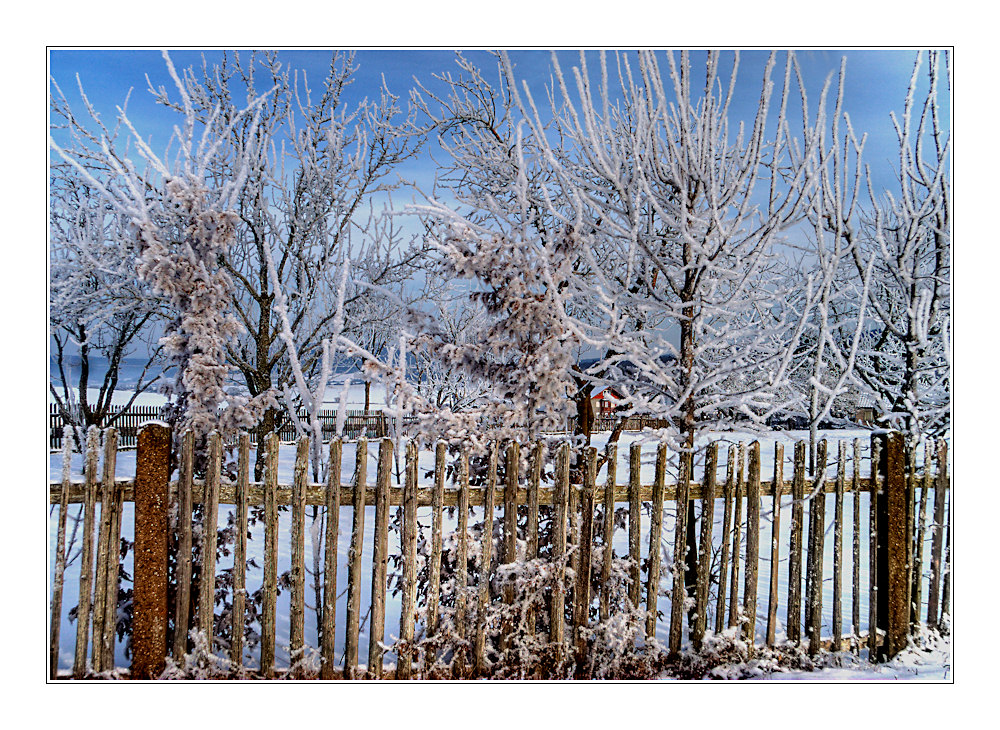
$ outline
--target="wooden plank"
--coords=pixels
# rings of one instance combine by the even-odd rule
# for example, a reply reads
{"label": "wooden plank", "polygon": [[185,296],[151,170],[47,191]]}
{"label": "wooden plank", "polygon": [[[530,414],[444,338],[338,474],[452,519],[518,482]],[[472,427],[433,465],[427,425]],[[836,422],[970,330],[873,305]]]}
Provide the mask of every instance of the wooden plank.
{"label": "wooden plank", "polygon": [[664,504],[663,487],[665,483],[665,476],[667,456],[666,443],[658,443],[654,487],[652,498],[652,508],[649,544],[649,565],[646,600],[646,637],[654,637],[658,611],[658,604],[660,573],[663,505]]}
{"label": "wooden plank", "polygon": [[405,487],[406,495],[402,512],[402,554],[403,574],[399,640],[402,646],[397,650],[398,657],[396,677],[401,680],[410,679],[412,675],[417,583],[416,556],[417,538],[417,487],[418,449],[415,441],[408,441],[406,447],[405,465],[406,471]]}
{"label": "wooden plank", "polygon": [[924,443],[924,462],[921,482],[922,486],[918,512],[914,552],[914,565],[911,591],[912,597],[911,629],[915,632],[919,628],[922,599],[922,584],[924,564],[923,557],[926,534],[928,497],[933,484],[933,439],[927,438]]}
{"label": "wooden plank", "polygon": [[832,633],[834,645],[839,647],[842,643],[843,624],[842,607],[843,551],[843,507],[846,478],[846,441],[840,440],[838,446],[837,490],[835,501],[834,532],[834,565],[833,588],[833,618]]}
{"label": "wooden plank", "polygon": [[[526,560],[531,561],[537,559],[539,550],[539,492],[543,467],[544,455],[544,444],[537,440],[533,447],[528,485],[527,512],[527,531]],[[536,626],[536,606],[533,604],[527,607],[526,622],[527,633],[534,635]]]}
{"label": "wooden plank", "polygon": [[721,633],[724,629],[726,601],[726,580],[728,568],[730,544],[730,532],[732,516],[732,496],[735,489],[735,464],[737,451],[735,445],[730,445],[727,456],[727,477],[723,487],[723,506],[724,504],[721,554],[720,561],[716,610],[715,633]]}
{"label": "wooden plank", "polygon": [[786,634],[789,641],[798,644],[801,639],[802,611],[801,604],[802,576],[803,518],[805,491],[805,458],[806,444],[802,441],[797,441],[794,448],[794,460],[792,488],[792,520],[789,544],[790,544],[788,591],[788,608],[786,622]]}
{"label": "wooden plank", "polygon": [[62,440],[63,458],[56,546],[52,596],[50,610],[49,679],[55,679],[58,673],[58,668],[62,606],[62,599],[66,560],[66,528],[71,472],[70,462],[72,451],[72,440],[63,434]]}
{"label": "wooden plank", "polygon": [[742,519],[742,506],[745,488],[744,478],[745,460],[745,445],[741,442],[738,446],[738,454],[736,468],[736,489],[734,497],[734,512],[732,550],[732,561],[729,606],[728,623],[729,628],[737,627],[739,622],[738,614],[739,604],[738,590],[739,586],[741,539]]}
{"label": "wooden plank", "polygon": [[916,488],[918,477],[916,466],[916,454],[918,444],[907,439],[905,447],[906,460],[905,473],[905,492],[907,519],[905,530],[906,540],[906,583],[905,587],[908,622],[908,633],[913,634],[916,630],[916,618],[919,612],[919,596],[914,607],[913,594],[913,586],[915,565],[916,511]]}
{"label": "wooden plank", "polygon": [[434,492],[432,510],[432,528],[431,551],[429,570],[429,582],[427,596],[427,624],[426,629],[428,636],[432,636],[437,630],[440,595],[440,587],[442,552],[442,528],[447,446],[444,441],[438,441],[435,449]]}
{"label": "wooden plank", "polygon": [[92,603],[94,551],[94,525],[98,462],[98,429],[92,425],[87,434],[85,472],[85,495],[82,545],[80,557],[79,601],[77,611],[77,628],[73,675],[77,679],[82,678],[87,672],[87,653]]}
{"label": "wooden plank", "polygon": [[176,496],[178,520],[176,570],[177,592],[175,598],[175,617],[172,655],[176,662],[180,663],[187,652],[191,613],[192,545],[192,508],[193,458],[194,435],[192,429],[186,429],[182,435],[181,442],[180,465]]}
{"label": "wooden plank", "polygon": [[103,474],[100,487],[101,493],[101,509],[96,556],[96,569],[91,646],[91,661],[93,672],[100,673],[114,667],[105,665],[105,659],[108,653],[106,645],[106,624],[109,619],[108,586],[110,563],[109,554],[114,556],[114,572],[117,576],[118,560],[117,540],[112,548],[111,539],[112,526],[114,519],[114,475],[117,451],[117,434],[114,428],[108,428],[104,434]]}
{"label": "wooden plank", "polygon": [[261,657],[260,661],[261,673],[264,678],[273,678],[276,637],[276,621],[278,534],[278,504],[276,496],[279,447],[278,434],[272,431],[264,437],[265,462],[264,483],[264,508],[265,516],[264,525],[265,539],[262,593],[261,636]]}
{"label": "wooden plank", "polygon": [[570,447],[568,443],[564,442],[559,445],[556,462],[555,481],[555,495],[552,554],[552,561],[555,573],[551,598],[550,633],[550,642],[556,646],[556,664],[562,661],[564,634],[565,595],[565,568],[566,528],[568,504]]}
{"label": "wooden plank", "polygon": [[369,617],[368,672],[370,677],[381,678],[383,674],[383,653],[382,644],[385,639],[385,607],[387,584],[389,507],[388,493],[391,479],[394,448],[392,440],[388,438],[380,439],[376,480],[375,507],[375,522],[373,540],[371,589],[371,605]]}
{"label": "wooden plank", "polygon": [[947,500],[946,533],[944,552],[945,551],[943,571],[943,581],[941,597],[941,618],[943,622],[945,615],[950,616],[951,571],[951,523],[950,519],[951,505],[951,495],[949,492]]}
{"label": "wooden plank", "polygon": [[290,542],[291,564],[290,576],[291,582],[289,629],[289,656],[292,678],[301,677],[304,643],[305,574],[305,487],[309,466],[309,436],[302,436],[297,439],[293,478],[292,514]]}
{"label": "wooden plank", "polygon": [[344,671],[345,676],[352,679],[357,677],[361,586],[361,565],[363,548],[365,504],[367,489],[363,488],[367,481],[367,439],[361,438],[356,443],[356,460],[354,476],[354,488],[352,496],[353,518],[351,544],[348,556],[348,594],[346,610],[345,663]]}
{"label": "wooden plank", "polygon": [[860,553],[861,531],[860,495],[859,488],[861,465],[861,439],[854,439],[853,444],[852,473],[852,488],[853,498],[852,503],[853,513],[852,560],[852,650],[857,655],[860,651],[861,644],[860,633]]}
{"label": "wooden plank", "polygon": [[579,568],[576,576],[574,614],[574,634],[576,649],[577,678],[585,678],[588,651],[588,644],[586,632],[589,624],[589,615],[591,600],[591,576],[593,533],[594,499],[596,476],[596,448],[588,447],[584,450],[583,471],[583,488],[580,496],[581,514],[579,541]]}
{"label": "wooden plank", "polygon": [[[502,563],[511,564],[516,561],[517,531],[517,499],[520,453],[517,441],[509,441],[505,452],[504,473],[503,510]],[[514,630],[513,622],[509,619],[504,621],[500,631],[499,650],[502,653],[506,651],[507,639]],[[515,587],[512,582],[507,582],[503,587],[503,600],[506,605],[513,605],[515,598]]]}
{"label": "wooden plank", "polygon": [[487,622],[486,617],[490,601],[490,577],[492,558],[494,514],[494,499],[497,475],[499,445],[495,441],[490,444],[489,461],[485,498],[480,568],[474,655],[474,676],[483,676],[486,670],[486,660],[485,651]]}
{"label": "wooden plank", "polygon": [[206,477],[206,491],[201,554],[202,561],[199,591],[198,630],[204,638],[208,653],[214,652],[214,620],[216,556],[217,558],[218,488],[221,478],[221,462],[222,452],[221,437],[217,430],[209,433],[209,453]]}
{"label": "wooden plank", "polygon": [[235,530],[233,576],[233,594],[230,642],[230,661],[234,672],[240,675],[243,671],[244,632],[246,613],[246,559],[248,524],[248,507],[247,498],[250,464],[250,438],[248,433],[240,433],[238,439],[237,476],[237,501],[235,517]]}
{"label": "wooden plank", "polygon": [[781,505],[780,497],[783,485],[784,457],[784,446],[779,442],[775,444],[772,486],[772,518],[768,615],[765,642],[766,646],[770,647],[774,646],[776,638],[777,617],[780,546]]}
{"label": "wooden plank", "polygon": [[329,449],[328,478],[324,556],[324,596],[321,641],[322,664],[321,669],[321,679],[329,680],[334,678],[336,664],[335,641],[337,591],[337,569],[340,515],[340,489],[336,487],[340,484],[342,465],[342,440],[334,437],[330,442]]}
{"label": "wooden plank", "polygon": [[668,639],[669,653],[674,656],[679,655],[684,621],[684,608],[687,595],[685,584],[685,555],[687,547],[688,513],[688,493],[693,462],[693,452],[687,451],[679,454],[679,488],[677,492],[675,511],[675,527],[672,575],[671,604],[671,615]]}
{"label": "wooden plank", "polygon": [[614,495],[616,479],[617,457],[617,445],[609,442],[606,446],[606,478],[603,499],[603,547],[600,598],[600,619],[603,623],[610,618],[610,594],[611,568],[614,557],[613,545],[614,525]]}
{"label": "wooden plank", "polygon": [[629,528],[628,528],[630,571],[629,598],[633,606],[638,609],[640,602],[641,580],[640,572],[641,564],[641,498],[640,494],[641,450],[640,444],[634,442],[630,448],[630,475],[628,500],[629,504]]}
{"label": "wooden plank", "polygon": [[696,650],[700,650],[707,625],[712,548],[714,520],[715,487],[718,458],[718,442],[713,442],[707,446],[703,483],[705,487],[702,504],[698,578],[696,588],[696,618],[691,637]]}
{"label": "wooden plank", "polygon": [[743,601],[743,611],[744,617],[743,636],[752,656],[754,644],[757,610],[758,574],[760,519],[760,499],[761,483],[760,444],[758,440],[750,444],[749,463],[749,476],[747,484],[747,525],[746,566]]}
{"label": "wooden plank", "polygon": [[[464,446],[459,456],[458,469],[458,526],[457,531],[458,537],[456,567],[457,575],[455,625],[455,630],[459,639],[464,642],[467,636],[466,620],[468,592],[468,549],[469,485],[469,448]],[[464,644],[459,647],[454,663],[456,675],[460,677],[464,675],[466,660],[466,649]]]}
{"label": "wooden plank", "polygon": [[101,643],[103,648],[102,669],[106,671],[114,669],[115,630],[117,618],[119,579],[120,534],[121,508],[120,495],[116,487],[115,475],[118,446],[118,431],[110,427],[106,433],[106,443],[104,470],[104,488],[107,492],[108,504],[102,504],[102,516],[106,506],[109,512],[108,531],[108,544],[103,588],[105,595],[103,629],[101,633]]}
{"label": "wooden plank", "polygon": [[817,458],[814,487],[810,500],[809,561],[809,574],[808,591],[806,611],[810,619],[807,629],[810,655],[814,655],[821,650],[820,638],[822,622],[822,599],[823,563],[825,528],[825,496],[819,488],[824,478],[827,463],[828,443],[824,438],[817,446]]}
{"label": "wooden plank", "polygon": [[938,608],[942,577],[942,561],[945,532],[945,509],[947,466],[947,453],[948,447],[946,439],[940,438],[937,443],[937,480],[934,506],[929,593],[927,615],[927,625],[931,628],[937,628],[939,620]]}
{"label": "wooden plank", "polygon": [[[877,526],[878,488],[870,491],[869,502],[869,633],[868,637],[869,659],[873,664],[876,660],[876,653],[878,649],[877,614],[878,599],[877,570]],[[871,456],[870,477],[872,484],[878,484],[880,457],[880,443],[873,438],[871,442]]]}

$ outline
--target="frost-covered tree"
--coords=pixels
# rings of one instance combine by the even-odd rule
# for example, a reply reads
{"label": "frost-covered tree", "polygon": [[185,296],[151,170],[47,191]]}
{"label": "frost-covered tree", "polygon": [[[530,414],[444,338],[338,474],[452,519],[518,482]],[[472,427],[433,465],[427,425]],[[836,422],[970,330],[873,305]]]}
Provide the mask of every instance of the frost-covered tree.
{"label": "frost-covered tree", "polygon": [[875,264],[868,300],[871,321],[866,327],[855,370],[858,377],[875,397],[887,423],[902,428],[912,436],[944,433],[950,428],[951,268],[951,222],[950,165],[951,137],[940,99],[949,87],[948,53],[931,52],[926,64],[927,90],[921,101],[917,97],[920,75],[924,65],[923,54],[918,52],[901,116],[892,118],[900,149],[896,171],[897,189],[880,193],[869,184],[869,196],[873,209],[858,234],[854,260],[859,276],[869,256]]}
{"label": "frost-covered tree", "polygon": [[[300,366],[308,378],[316,375],[323,364],[323,339],[330,339],[336,312],[339,266],[348,251],[355,272],[365,268],[360,263],[376,259],[386,264],[379,270],[370,269],[376,285],[392,286],[407,279],[420,252],[397,247],[400,240],[370,235],[362,217],[370,201],[400,185],[391,175],[396,167],[419,149],[419,134],[401,131],[399,100],[383,87],[376,99],[351,103],[346,92],[358,68],[354,54],[332,53],[327,75],[316,85],[303,72],[286,67],[277,52],[227,53],[220,63],[184,70],[181,100],[161,89],[152,90],[159,103],[180,110],[189,98],[195,118],[202,122],[218,112],[225,120],[235,117],[240,98],[252,99],[271,89],[253,124],[247,116],[229,127],[221,145],[234,152],[252,146],[258,150],[235,197],[234,242],[222,259],[222,266],[233,281],[231,307],[245,331],[227,344],[226,355],[237,368],[251,396],[290,382],[294,377],[285,346],[281,343],[275,291],[265,252],[272,252],[275,272],[284,292],[289,326],[296,343]],[[276,428],[285,409],[268,408],[259,427],[261,435]],[[221,156],[206,172],[212,179],[225,180],[233,174]],[[364,290],[354,287],[348,293],[344,306],[349,310]],[[348,315],[345,326],[353,327],[354,318]]]}
{"label": "frost-covered tree", "polygon": [[[73,145],[64,149],[50,137],[50,147],[82,177],[129,225],[137,274],[163,301],[171,316],[160,342],[177,375],[164,390],[170,400],[166,415],[175,427],[176,436],[189,427],[195,432],[198,452],[202,457],[210,430],[228,432],[255,425],[263,407],[274,400],[268,391],[250,401],[225,390],[229,371],[226,361],[226,345],[240,332],[240,324],[229,311],[234,281],[221,265],[235,239],[236,205],[253,153],[252,146],[234,150],[222,144],[234,128],[249,119],[247,127],[253,140],[255,110],[262,98],[234,115],[222,114],[218,107],[200,119],[184,84],[165,52],[166,66],[182,100],[180,123],[174,131],[172,157],[157,154],[133,125],[123,109],[119,108],[119,125],[128,131],[130,150],[116,151],[116,139],[84,97],[91,124],[70,116]],[[97,179],[85,166],[90,159],[99,160],[109,173],[104,179]],[[231,172],[224,179],[213,179],[209,171],[219,163]]]}
{"label": "frost-covered tree", "polygon": [[[50,392],[65,423],[72,425],[77,449],[82,449],[84,432],[90,425],[113,426],[120,414],[160,379],[159,346],[154,342],[163,315],[161,302],[137,276],[135,255],[124,219],[84,181],[71,165],[54,159],[50,167],[50,199],[49,222],[50,261],[49,320],[55,377],[50,383]],[[130,393],[126,402],[112,406],[125,361],[131,356],[142,357],[143,366],[136,381],[128,386]],[[53,128],[64,127],[68,107],[58,91],[52,98]],[[96,395],[88,392],[95,382]]]}

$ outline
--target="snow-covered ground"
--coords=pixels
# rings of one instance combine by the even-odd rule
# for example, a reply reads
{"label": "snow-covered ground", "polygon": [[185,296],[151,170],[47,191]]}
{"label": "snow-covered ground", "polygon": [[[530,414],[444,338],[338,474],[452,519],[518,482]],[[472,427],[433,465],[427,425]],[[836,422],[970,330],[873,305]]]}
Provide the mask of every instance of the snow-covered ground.
{"label": "snow-covered ground", "polygon": [[[950,670],[950,643],[929,654],[907,655],[884,667],[873,668],[865,661],[842,654],[839,665],[814,672],[764,674],[763,679],[946,679]],[[770,576],[770,551],[773,511],[770,497],[762,500],[760,532],[761,556],[758,573],[757,643],[763,643]],[[653,481],[655,462],[655,434],[624,434],[618,446],[617,482],[628,482],[630,443],[643,443],[641,479],[645,485]],[[337,652],[343,651],[347,576],[346,557],[351,533],[351,509],[341,510],[338,562]],[[78,602],[78,569],[75,563],[66,573],[60,647],[60,667],[69,668],[72,664],[75,627],[65,615]],[[781,500],[778,639],[784,638],[788,569],[788,545],[791,521],[791,497]],[[832,623],[833,528],[835,495],[826,495],[827,534],[824,553],[823,634],[829,637]],[[853,494],[845,497],[843,592],[844,635],[850,634],[852,559],[851,554]],[[801,432],[786,432],[761,441],[762,480],[772,479],[774,446],[777,440],[785,444],[784,479],[791,480],[794,441],[808,436]],[[860,567],[861,592],[860,601],[861,632],[868,629],[868,606],[867,493],[859,495],[862,524]],[[287,591],[278,599],[277,660],[279,667],[288,663],[289,599]],[[830,476],[835,475],[836,440],[860,438],[864,441],[862,475],[868,475],[867,451],[868,431],[826,432],[830,442]],[[279,516],[279,573],[290,568],[290,513]],[[661,581],[660,609],[667,616],[657,624],[657,637],[666,645],[669,626],[669,594],[672,580],[665,569]],[[370,575],[374,524],[374,507],[366,508],[362,575]],[[400,606],[398,597],[387,596],[385,643],[391,644],[398,633]],[[672,554],[675,504],[665,504],[661,549],[668,562]],[[725,457],[730,443],[750,443],[755,437],[748,434],[717,434],[720,444],[719,478],[725,479]],[[294,446],[283,443],[279,456],[279,483],[292,483]],[[263,531],[259,525],[252,528],[247,556],[263,565]],[[116,473],[126,478],[134,475],[135,451],[125,451],[118,454]],[[342,480],[349,481],[355,460],[355,444],[347,443],[344,448]],[[306,610],[306,644],[317,647],[316,616],[312,610]],[[614,549],[617,557],[627,556],[627,530],[618,529],[614,536]],[[420,472],[422,484],[433,467],[433,451],[420,451]],[[377,447],[369,443],[368,483],[375,483]],[[716,503],[714,544],[722,544],[722,511],[720,502]],[[131,503],[125,505],[121,534],[131,535],[133,514]],[[247,571],[248,590],[252,592],[261,586],[262,574],[260,569]],[[54,553],[58,507],[50,511],[50,556]],[[50,479],[59,479],[61,464],[60,454],[50,455]],[[648,513],[643,513],[642,557],[648,556]],[[370,603],[370,581],[362,581],[362,615]],[[367,627],[361,628],[360,661],[366,660],[368,642]],[[429,527],[432,518],[429,506],[418,509],[419,521]],[[390,531],[389,554],[399,551],[399,535]],[[220,505],[219,525],[225,525],[231,507]],[[676,455],[671,455],[668,482],[676,478]],[[602,449],[609,434],[597,434],[593,444]],[[117,648],[117,663],[128,665],[121,643]],[[929,566],[930,535],[928,530],[923,566]],[[232,567],[232,557],[219,560],[218,571]],[[457,526],[446,514],[444,529],[446,535]],[[247,666],[256,666],[260,656],[246,655]],[[710,601],[709,626],[714,625],[714,596]],[[311,537],[307,535],[307,564],[311,559]],[[79,455],[73,457],[72,469],[79,474]],[[700,480],[703,462],[699,459],[695,473]],[[131,553],[124,567],[131,574]],[[392,653],[387,654],[387,664],[396,661]],[[930,582],[924,579],[924,601]],[[603,468],[597,482],[602,485],[605,477]],[[307,584],[307,604],[312,594]],[[851,472],[849,445],[848,478]],[[72,505],[70,515],[80,508]]]}

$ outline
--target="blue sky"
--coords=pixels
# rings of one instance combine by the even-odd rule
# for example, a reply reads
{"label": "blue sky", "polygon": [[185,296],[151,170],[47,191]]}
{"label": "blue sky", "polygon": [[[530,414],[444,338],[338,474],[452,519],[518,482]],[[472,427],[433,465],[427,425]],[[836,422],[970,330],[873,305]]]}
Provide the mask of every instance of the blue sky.
{"label": "blue sky", "polygon": [[[915,50],[804,50],[796,51],[810,93],[810,108],[814,108],[826,76],[839,70],[841,56],[848,57],[844,104],[856,131],[868,133],[865,158],[872,170],[876,187],[892,186],[891,171],[899,153],[889,111],[901,111],[914,60]],[[152,140],[153,149],[162,150],[176,118],[154,104],[147,88],[146,74],[154,86],[173,88],[159,50],[54,50],[49,51],[49,73],[74,105],[78,102],[76,74],[94,106],[109,123],[131,88],[128,112],[137,129]],[[356,103],[366,96],[376,99],[383,75],[391,91],[405,99],[414,77],[433,88],[433,74],[456,69],[452,49],[424,50],[358,50],[359,71],[347,92],[349,102]],[[731,114],[735,118],[750,121],[759,97],[761,76],[768,50],[742,50],[736,97]],[[545,103],[545,86],[551,79],[551,55],[549,49],[511,51],[517,76],[527,82],[540,105]],[[329,63],[329,50],[290,49],[279,52],[282,59],[290,67],[305,70],[314,89],[321,83]],[[210,64],[222,58],[222,50],[171,50],[171,58],[177,68],[201,64],[203,54]],[[403,169],[402,175],[416,180],[425,191],[430,188],[435,166],[426,154]],[[488,79],[495,78],[493,57],[485,50],[465,51],[465,55],[480,65]],[[579,62],[579,51],[560,48],[558,55],[565,74]],[[720,65],[722,76],[727,78],[733,55],[726,52]],[[597,53],[588,51],[588,62],[592,76],[598,71]],[[784,58],[780,57],[772,78],[780,85]],[[948,93],[942,94],[942,112],[950,114]],[[704,53],[694,52],[693,65],[698,72]],[[667,70],[667,61],[661,58],[661,70]],[[926,72],[920,78],[926,84]]]}

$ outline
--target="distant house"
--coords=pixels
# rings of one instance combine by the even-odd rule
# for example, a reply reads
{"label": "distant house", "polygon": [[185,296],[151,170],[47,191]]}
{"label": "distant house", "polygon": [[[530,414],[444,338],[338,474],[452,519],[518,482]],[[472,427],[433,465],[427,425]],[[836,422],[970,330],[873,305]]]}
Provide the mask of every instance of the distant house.
{"label": "distant house", "polygon": [[858,399],[855,411],[855,421],[860,424],[868,426],[873,426],[878,415],[876,400],[872,397],[867,395],[860,395]]}
{"label": "distant house", "polygon": [[607,418],[612,416],[614,411],[623,396],[612,387],[608,386],[596,392],[590,397],[594,415],[597,418]]}

